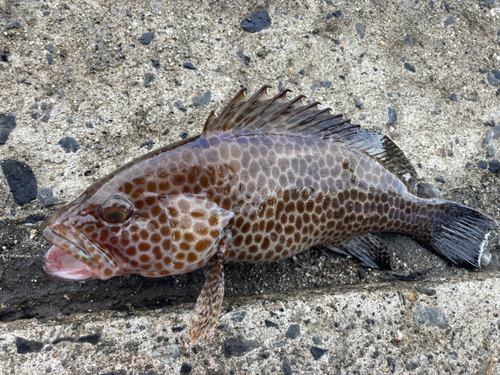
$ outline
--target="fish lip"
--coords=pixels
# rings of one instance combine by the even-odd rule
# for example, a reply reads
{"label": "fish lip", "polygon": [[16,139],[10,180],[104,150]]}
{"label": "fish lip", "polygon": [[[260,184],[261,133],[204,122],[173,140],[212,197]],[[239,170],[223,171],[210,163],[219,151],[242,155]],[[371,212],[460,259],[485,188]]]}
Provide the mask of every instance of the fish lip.
{"label": "fish lip", "polygon": [[[78,246],[73,242],[53,230],[48,222],[42,234],[45,239],[52,244],[45,254],[43,260],[42,270],[46,276],[56,280],[65,281],[85,281],[97,278],[94,271],[85,263],[76,259],[70,254],[61,249],[61,244],[68,246],[82,252],[88,256],[88,252],[85,249]],[[60,272],[62,270],[54,270],[50,269],[49,264],[51,264],[51,259],[57,251],[62,252],[73,258],[75,264],[81,263],[80,270],[86,273],[86,277],[77,277],[77,275],[71,271]]]}

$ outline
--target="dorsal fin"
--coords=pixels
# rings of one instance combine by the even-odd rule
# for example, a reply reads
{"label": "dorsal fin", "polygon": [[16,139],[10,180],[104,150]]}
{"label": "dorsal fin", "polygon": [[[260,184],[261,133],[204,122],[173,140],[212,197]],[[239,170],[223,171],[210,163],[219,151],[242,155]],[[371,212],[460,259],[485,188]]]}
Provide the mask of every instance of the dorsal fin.
{"label": "dorsal fin", "polygon": [[241,89],[218,117],[212,112],[207,120],[203,132],[205,136],[214,133],[228,132],[234,135],[265,134],[294,134],[298,136],[318,137],[344,143],[346,146],[360,149],[398,177],[411,191],[416,181],[416,172],[412,165],[393,141],[386,136],[377,132],[363,129],[358,125],[354,125],[348,120],[344,120],[341,114],[331,114],[330,108],[318,109],[318,102],[307,104],[302,104],[303,94],[291,100],[286,99],[286,94],[291,90],[285,90],[271,98],[267,94],[267,90],[270,86],[265,85],[247,100],[244,95],[246,88]]}

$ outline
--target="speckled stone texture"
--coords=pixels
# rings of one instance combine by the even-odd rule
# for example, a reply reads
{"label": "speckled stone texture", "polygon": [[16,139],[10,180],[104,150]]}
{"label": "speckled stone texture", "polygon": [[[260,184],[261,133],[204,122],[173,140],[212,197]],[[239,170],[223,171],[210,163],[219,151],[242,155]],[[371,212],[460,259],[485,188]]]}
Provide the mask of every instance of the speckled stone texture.
{"label": "speckled stone texture", "polygon": [[[142,314],[156,314],[156,309],[175,303],[194,303],[205,280],[207,269],[180,276],[155,279],[130,276],[83,283],[62,283],[45,278],[41,270],[42,258],[48,247],[38,228],[41,218],[52,216],[59,207],[74,200],[85,188],[127,162],[155,148],[199,134],[209,114],[245,85],[252,93],[264,84],[272,84],[271,95],[288,86],[294,96],[303,94],[368,129],[380,131],[396,142],[417,170],[419,182],[437,184],[436,177],[446,181],[439,184],[440,198],[455,200],[499,218],[500,183],[494,156],[488,156],[487,146],[499,154],[499,93],[494,71],[499,71],[499,4],[489,1],[404,2],[320,1],[123,2],[71,1],[4,2],[0,4],[0,115],[15,116],[16,126],[2,127],[6,143],[0,146],[0,160],[16,160],[30,166],[39,188],[52,188],[58,204],[44,207],[35,193],[23,207],[16,203],[5,176],[0,172],[0,309],[1,322],[21,318],[47,319],[61,314],[97,312],[112,309],[123,311],[136,306],[134,325],[121,327],[110,336],[135,338],[106,347],[106,352],[125,357],[127,373],[149,372],[151,362],[137,364],[144,348],[152,346],[151,355],[174,365],[177,373],[184,362],[194,365],[192,373],[207,373],[206,366],[176,356],[175,337],[169,328],[187,325],[188,311],[167,317],[169,342],[139,341],[146,330]],[[369,341],[327,348],[308,339],[302,358],[289,356],[285,335],[275,338],[271,348],[234,358],[243,367],[256,358],[263,367],[304,373],[334,353],[345,354],[343,372],[377,373],[371,365],[401,373],[432,372],[436,363],[453,373],[481,371],[486,375],[491,356],[499,356],[489,341],[481,342],[495,327],[494,308],[486,312],[499,296],[486,297],[484,285],[473,279],[469,287],[439,279],[433,286],[442,300],[458,301],[457,308],[436,306],[473,331],[463,336],[424,324],[426,336],[397,348],[390,340],[400,327],[395,321],[412,325],[402,301],[395,304],[393,319],[380,321],[385,347],[368,346],[364,356],[353,362],[347,353],[359,353]],[[264,300],[276,306],[291,299],[284,292],[356,284],[369,287],[381,282],[455,274],[467,281],[468,272],[451,266],[404,236],[383,235],[395,260],[392,273],[356,266],[356,262],[316,248],[272,265],[230,265],[226,267],[226,296],[243,303],[243,296],[277,293]],[[112,329],[112,322],[91,313],[92,326],[47,320],[43,329],[33,321],[15,334],[33,342],[33,346],[20,341],[21,350],[38,350],[37,342],[44,342],[43,351],[18,355],[13,334],[2,334],[2,364],[17,373],[33,373],[33,364],[40,366],[50,356],[70,364],[75,354],[83,367],[86,359],[79,354],[95,346],[88,342],[52,341],[63,337],[79,338],[94,334],[96,326]],[[241,22],[266,9],[271,21],[269,28],[252,34],[242,29]],[[498,272],[498,234],[491,234],[489,249],[493,255],[489,269]],[[80,149],[68,154],[57,142],[66,137],[74,138]],[[239,348],[249,350],[260,337],[243,334],[238,342]],[[366,318],[378,321],[379,307],[388,305],[382,295]],[[310,350],[310,345],[331,350],[316,362]],[[67,372],[100,373],[115,371],[109,362],[100,368]],[[353,323],[355,313],[338,318],[339,328]],[[192,99],[211,93],[207,106],[196,106]],[[355,307],[352,301],[340,300],[339,313]],[[346,331],[349,338],[364,337],[357,328]],[[144,33],[155,33],[147,45],[140,42]],[[394,108],[397,119],[389,124],[388,108]],[[239,331],[231,331],[224,339],[237,338]],[[154,79],[144,86],[146,74],[153,74]],[[183,63],[191,63],[197,70],[183,68]],[[478,168],[478,161],[485,161],[486,168]],[[387,294],[395,292],[383,283]],[[45,371],[56,364],[36,368]],[[306,331],[302,322],[299,337]],[[364,103],[356,108],[355,98]],[[407,62],[416,72],[405,69]],[[13,322],[21,327],[28,321]],[[159,61],[159,70],[151,61]]]}

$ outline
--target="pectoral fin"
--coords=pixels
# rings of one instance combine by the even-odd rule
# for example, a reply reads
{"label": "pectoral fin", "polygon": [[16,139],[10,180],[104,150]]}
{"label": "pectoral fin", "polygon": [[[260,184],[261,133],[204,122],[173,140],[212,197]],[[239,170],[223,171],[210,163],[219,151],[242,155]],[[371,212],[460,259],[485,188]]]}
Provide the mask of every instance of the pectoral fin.
{"label": "pectoral fin", "polygon": [[344,255],[349,255],[358,259],[364,266],[377,269],[384,269],[388,270],[391,269],[389,251],[385,243],[380,239],[370,234],[355,237],[341,244],[334,247],[327,247],[331,250]]}
{"label": "pectoral fin", "polygon": [[224,237],[219,243],[216,262],[212,269],[209,273],[196,303],[192,319],[190,332],[191,342],[192,346],[198,341],[200,337],[204,337],[212,339],[221,309],[224,295],[225,278],[223,265],[226,253],[226,247],[227,237]]}

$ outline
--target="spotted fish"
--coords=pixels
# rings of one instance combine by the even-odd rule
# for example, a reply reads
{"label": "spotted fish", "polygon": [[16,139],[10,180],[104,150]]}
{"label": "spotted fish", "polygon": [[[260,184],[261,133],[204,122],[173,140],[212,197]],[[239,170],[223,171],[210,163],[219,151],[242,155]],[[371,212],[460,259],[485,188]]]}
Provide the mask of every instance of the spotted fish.
{"label": "spotted fish", "polygon": [[407,234],[452,264],[479,269],[488,230],[497,228],[497,223],[490,217],[460,204],[441,199],[424,199],[411,194],[417,173],[399,148],[387,137],[377,132],[365,130],[327,109],[318,109],[318,103],[303,104],[303,95],[288,101],[286,90],[271,98],[265,86],[247,100],[242,89],[217,118],[212,111],[205,125],[202,134],[170,145],[147,154],[127,164],[88,188],[78,199],[63,208],[44,224],[43,237],[53,244],[44,257],[44,271],[48,276],[65,281],[104,279],[129,274],[157,277],[186,273],[208,265],[212,267],[196,304],[190,333],[192,344],[202,337],[212,337],[220,312],[224,293],[224,265],[237,262],[264,263],[279,261],[315,246],[323,246],[359,259],[363,265],[375,268],[390,268],[390,258],[386,245],[371,232],[393,232]]}

